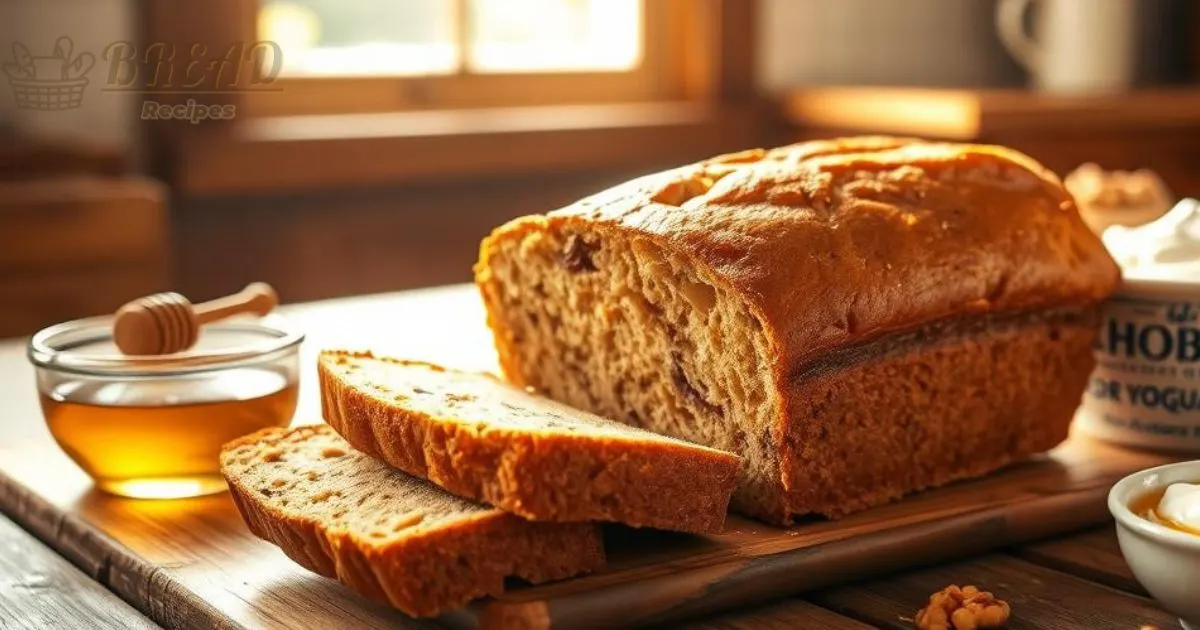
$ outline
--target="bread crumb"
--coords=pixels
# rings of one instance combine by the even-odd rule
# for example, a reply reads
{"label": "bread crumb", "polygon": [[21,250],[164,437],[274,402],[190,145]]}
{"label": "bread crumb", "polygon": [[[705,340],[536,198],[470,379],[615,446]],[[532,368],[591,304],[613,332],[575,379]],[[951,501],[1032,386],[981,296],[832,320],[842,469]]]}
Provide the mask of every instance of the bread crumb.
{"label": "bread crumb", "polygon": [[283,456],[283,451],[280,449],[270,449],[265,451],[260,455],[263,462],[273,463],[282,460]]}
{"label": "bread crumb", "polygon": [[399,532],[403,530],[420,524],[424,518],[424,512],[417,511],[403,515],[394,523],[392,530],[394,532]]}
{"label": "bread crumb", "polygon": [[951,585],[930,596],[928,605],[917,612],[913,622],[921,630],[974,630],[982,628],[1002,628],[1009,618],[1011,610],[1007,602],[995,598],[991,592],[981,591],[976,587],[969,585],[961,588],[956,585]]}
{"label": "bread crumb", "polygon": [[323,502],[331,497],[337,493],[331,490],[324,490],[315,494],[310,497],[310,502],[315,503]]}
{"label": "bread crumb", "polygon": [[329,458],[342,457],[347,453],[344,449],[337,447],[330,446],[322,449],[321,453],[322,457]]}

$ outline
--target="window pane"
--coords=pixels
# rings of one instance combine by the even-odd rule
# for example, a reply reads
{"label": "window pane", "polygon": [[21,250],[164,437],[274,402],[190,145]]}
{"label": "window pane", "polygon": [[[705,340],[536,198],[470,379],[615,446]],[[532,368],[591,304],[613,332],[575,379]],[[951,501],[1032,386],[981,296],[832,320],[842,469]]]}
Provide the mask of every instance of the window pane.
{"label": "window pane", "polygon": [[259,38],[279,43],[283,57],[283,74],[294,76],[367,75],[410,75],[454,73],[459,64],[458,50],[455,44],[455,0],[263,0],[259,14]]}
{"label": "window pane", "polygon": [[641,60],[641,0],[466,0],[468,4],[470,40],[466,67],[478,72],[545,71],[619,71],[634,69]]}

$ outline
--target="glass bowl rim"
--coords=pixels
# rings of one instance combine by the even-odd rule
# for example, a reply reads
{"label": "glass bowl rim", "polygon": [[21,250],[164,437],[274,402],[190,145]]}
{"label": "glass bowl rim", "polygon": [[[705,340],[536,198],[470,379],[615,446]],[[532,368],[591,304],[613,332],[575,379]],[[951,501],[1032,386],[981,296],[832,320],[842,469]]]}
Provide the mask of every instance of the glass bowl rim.
{"label": "glass bowl rim", "polygon": [[115,353],[107,354],[83,355],[72,353],[71,348],[111,339],[113,316],[108,315],[74,320],[52,325],[32,335],[27,347],[27,358],[37,368],[58,372],[94,376],[139,377],[161,377],[223,370],[268,362],[296,352],[305,334],[271,322],[279,317],[273,316],[263,320],[242,322],[232,321],[211,323],[204,327],[209,330],[265,334],[269,339],[263,343],[251,346],[243,345],[186,354],[130,356]]}

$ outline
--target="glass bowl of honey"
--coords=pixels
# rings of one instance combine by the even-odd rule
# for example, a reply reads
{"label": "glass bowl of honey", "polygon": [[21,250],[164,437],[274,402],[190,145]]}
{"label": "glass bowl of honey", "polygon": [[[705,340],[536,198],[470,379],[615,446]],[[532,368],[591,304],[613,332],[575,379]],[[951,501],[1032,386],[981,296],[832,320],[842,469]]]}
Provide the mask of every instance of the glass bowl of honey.
{"label": "glass bowl of honey", "polygon": [[222,492],[227,487],[219,471],[218,452],[224,443],[263,428],[288,426],[294,414],[298,396],[300,334],[275,323],[275,318],[205,325],[195,346],[181,353],[155,356],[127,356],[120,353],[113,341],[111,316],[65,322],[42,330],[29,341],[28,356],[35,368],[41,407],[51,435],[70,458],[92,478],[99,489],[117,495],[136,498],[184,498]]}

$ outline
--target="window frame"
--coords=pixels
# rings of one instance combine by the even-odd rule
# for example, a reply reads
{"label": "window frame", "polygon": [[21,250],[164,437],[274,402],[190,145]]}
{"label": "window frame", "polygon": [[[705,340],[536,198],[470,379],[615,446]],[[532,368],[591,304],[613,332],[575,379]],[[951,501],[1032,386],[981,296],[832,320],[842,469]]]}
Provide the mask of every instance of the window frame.
{"label": "window frame", "polygon": [[[477,73],[462,71],[454,74],[413,76],[280,77],[274,84],[287,99],[274,98],[275,94],[252,94],[245,99],[245,110],[249,116],[311,115],[548,105],[636,102],[678,99],[687,97],[679,66],[684,59],[679,49],[684,45],[685,31],[670,17],[686,13],[686,4],[693,0],[640,0],[642,7],[642,59],[638,66],[628,71],[536,72],[499,72]],[[343,96],[348,93],[356,94],[352,103]],[[252,3],[256,0],[238,0]]]}
{"label": "window frame", "polygon": [[[670,33],[663,38],[665,55],[651,54],[669,74],[656,74],[655,89],[626,100],[632,93],[615,90],[583,103],[554,102],[549,98],[572,87],[570,79],[540,95],[536,102],[518,97],[501,107],[501,100],[468,100],[474,87],[464,87],[459,95],[419,109],[382,111],[364,106],[346,108],[345,89],[356,89],[354,100],[375,103],[371,90],[388,90],[384,82],[323,84],[341,89],[311,93],[315,100],[309,115],[284,115],[249,104],[255,95],[243,90],[226,91],[217,98],[238,110],[233,119],[192,124],[185,122],[145,122],[143,157],[151,172],[183,194],[265,193],[443,178],[480,177],[498,172],[492,150],[504,154],[503,172],[560,172],[582,169],[664,164],[760,143],[776,122],[770,103],[757,89],[755,36],[757,17],[757,0],[646,0],[666,11]],[[141,41],[207,46],[209,50],[226,50],[232,43],[256,41],[257,0],[207,0],[199,4],[174,0],[143,0]],[[185,103],[191,95],[145,88],[146,96],[164,104]],[[302,133],[282,138],[263,132],[281,122]],[[508,120],[512,114],[545,122],[514,130]],[[419,117],[432,115],[442,122],[431,132]],[[444,155],[446,160],[412,160],[412,155]],[[186,59],[175,59],[172,66],[178,75],[185,70]],[[552,75],[533,75],[531,79],[560,79]],[[413,79],[386,78],[394,92],[396,81]],[[594,78],[582,73],[574,78],[584,81]],[[493,75],[507,82],[515,75]]]}
{"label": "window frame", "polygon": [[[646,102],[687,99],[696,96],[695,58],[711,46],[705,36],[711,4],[710,0],[642,0],[642,62],[630,71],[463,73],[441,75],[407,76],[282,76],[271,83],[271,90],[233,95],[241,117],[371,113],[441,109],[465,109],[546,105]],[[202,3],[180,3],[169,0],[149,0],[148,41],[203,43],[210,50],[224,50],[235,42],[254,42],[257,38],[258,0],[207,0]],[[189,5],[202,5],[206,15]]]}

